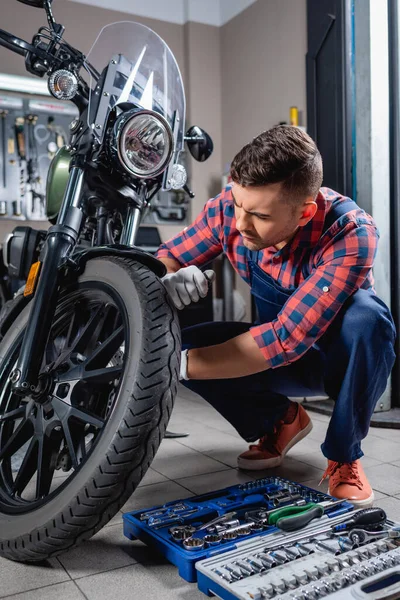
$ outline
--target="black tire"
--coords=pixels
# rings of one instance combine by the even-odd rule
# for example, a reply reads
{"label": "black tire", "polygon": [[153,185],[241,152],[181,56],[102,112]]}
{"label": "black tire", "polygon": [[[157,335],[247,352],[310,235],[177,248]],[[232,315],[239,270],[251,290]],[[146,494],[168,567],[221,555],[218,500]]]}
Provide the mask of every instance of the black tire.
{"label": "black tire", "polygon": [[[129,342],[116,400],[99,438],[73,476],[68,478],[61,491],[36,508],[11,514],[2,502],[1,477],[2,462],[0,460],[0,555],[16,561],[40,561],[56,555],[90,538],[112,518],[136,489],[156,454],[168,423],[177,389],[180,354],[180,330],[176,313],[160,280],[146,267],[136,261],[124,258],[103,257],[90,260],[75,286],[101,286],[117,294],[126,310],[129,324]],[[6,333],[0,345],[0,370],[3,369],[12,348],[21,337],[31,308],[27,305]],[[62,297],[68,297],[68,287]]]}

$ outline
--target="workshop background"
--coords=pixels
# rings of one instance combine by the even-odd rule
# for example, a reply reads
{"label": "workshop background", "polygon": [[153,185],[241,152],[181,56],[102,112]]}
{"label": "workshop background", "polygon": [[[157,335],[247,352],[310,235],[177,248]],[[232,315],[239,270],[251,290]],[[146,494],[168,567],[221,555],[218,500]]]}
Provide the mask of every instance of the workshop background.
{"label": "workshop background", "polygon": [[[66,27],[65,38],[86,53],[102,27],[114,21],[135,20],[152,28],[166,41],[174,53],[182,73],[186,92],[188,125],[197,124],[212,136],[215,151],[207,163],[197,163],[185,154],[184,159],[189,172],[189,187],[197,194],[192,201],[182,192],[160,194],[140,236],[143,247],[154,251],[158,238],[164,241],[180,231],[225,184],[233,154],[261,131],[282,122],[301,126],[317,140],[325,162],[325,184],[350,196],[375,217],[382,236],[374,274],[378,293],[390,307],[399,326],[400,253],[399,234],[400,175],[399,24],[398,0],[167,0],[54,0],[53,8],[57,21]],[[185,438],[165,439],[143,482],[121,512],[88,543],[40,566],[24,565],[0,559],[0,598],[28,599],[79,599],[138,598],[140,594],[153,598],[199,599],[204,597],[195,585],[184,582],[170,563],[138,541],[128,541],[122,533],[122,512],[161,504],[253,479],[256,475],[237,471],[235,458],[246,447],[233,428],[200,398],[180,387],[169,429],[190,434]],[[27,76],[22,58],[0,47],[0,241],[19,224],[44,229],[50,225],[39,211],[47,169],[55,150],[64,143],[75,108],[51,99],[44,82]],[[400,520],[400,374],[396,364],[389,386],[376,410],[372,428],[365,443],[363,464],[380,505],[394,519]],[[326,465],[319,448],[325,435],[331,405],[329,399],[302,399],[310,408],[315,427],[309,437],[294,448],[282,467],[272,472],[316,488]],[[189,323],[213,319],[251,319],[253,309],[248,290],[223,259],[215,267],[219,276],[212,296],[181,318]],[[44,12],[20,4],[14,0],[1,0],[1,28],[29,41],[45,20]],[[18,146],[18,116],[33,116],[25,122],[25,145],[37,156],[40,170],[36,206],[24,194],[24,172]]]}

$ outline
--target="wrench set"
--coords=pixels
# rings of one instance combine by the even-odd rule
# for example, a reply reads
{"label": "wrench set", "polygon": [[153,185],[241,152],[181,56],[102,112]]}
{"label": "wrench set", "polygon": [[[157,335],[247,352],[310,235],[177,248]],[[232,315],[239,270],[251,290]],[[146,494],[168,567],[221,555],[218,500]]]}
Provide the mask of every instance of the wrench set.
{"label": "wrench set", "polygon": [[[376,587],[375,581],[380,581],[380,589],[384,587],[386,572],[392,569],[387,586],[392,588],[388,596],[379,594],[376,598],[400,598],[400,527],[391,527],[387,524],[379,535],[366,535],[360,545],[348,535],[349,544],[344,547],[340,542],[341,537],[329,537],[325,534],[313,535],[308,531],[303,540],[280,545],[276,549],[266,548],[264,543],[259,539],[225,555],[207,559],[197,563],[199,589],[208,595],[214,594],[222,598],[249,600],[278,599],[283,600],[317,600],[321,598],[375,598],[371,593],[363,595],[365,588],[369,586]],[[393,573],[397,573],[397,577],[393,578]]]}
{"label": "wrench set", "polygon": [[[197,581],[196,562],[216,554],[224,554],[236,549],[240,544],[258,539],[273,539],[296,534],[296,529],[327,523],[336,523],[336,519],[354,509],[347,501],[334,501],[330,496],[278,477],[268,477],[216,491],[208,494],[168,503],[162,506],[128,513],[123,516],[124,526],[124,534],[130,539],[137,538],[154,547],[179,568],[179,574],[188,581]],[[273,560],[278,564],[280,557],[279,551]],[[226,570],[221,570],[225,575],[229,577]],[[236,572],[235,566],[229,566]]]}
{"label": "wrench set", "polygon": [[400,526],[388,520],[384,511],[378,507],[358,510],[346,501],[338,501],[325,494],[278,477],[269,477],[156,507],[124,514],[124,534],[130,539],[138,538],[155,547],[179,569],[179,574],[188,581],[197,581],[199,589],[207,595],[214,595],[226,600],[318,600],[326,597],[333,600],[348,598],[376,600],[386,598],[400,599]]}

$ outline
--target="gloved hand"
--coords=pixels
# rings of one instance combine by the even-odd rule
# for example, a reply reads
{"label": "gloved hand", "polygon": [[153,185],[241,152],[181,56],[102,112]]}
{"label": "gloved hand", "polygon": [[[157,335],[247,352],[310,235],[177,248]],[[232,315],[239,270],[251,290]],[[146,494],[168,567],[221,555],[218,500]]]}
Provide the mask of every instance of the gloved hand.
{"label": "gloved hand", "polygon": [[180,371],[179,380],[189,380],[188,373],[188,349],[181,351],[181,356]]}
{"label": "gloved hand", "polygon": [[194,265],[180,269],[174,273],[170,273],[164,276],[161,280],[165,286],[175,306],[180,310],[187,306],[193,302],[198,302],[200,298],[204,298],[207,295],[209,282],[213,280],[216,273],[212,270],[206,270],[204,273]]}

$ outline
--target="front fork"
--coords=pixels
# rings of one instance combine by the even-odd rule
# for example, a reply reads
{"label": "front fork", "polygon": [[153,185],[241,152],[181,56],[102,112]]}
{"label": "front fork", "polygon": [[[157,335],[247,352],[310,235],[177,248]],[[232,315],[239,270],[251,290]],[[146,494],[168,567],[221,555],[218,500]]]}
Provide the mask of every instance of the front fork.
{"label": "front fork", "polygon": [[57,224],[49,229],[42,253],[43,259],[40,277],[32,304],[31,312],[25,332],[21,350],[16,367],[10,376],[13,391],[20,395],[25,396],[30,394],[37,389],[40,371],[50,330],[57,304],[58,296],[60,265],[63,259],[68,256],[76,244],[79,235],[83,214],[80,206],[81,194],[84,177],[84,171],[79,167],[72,167]]}

